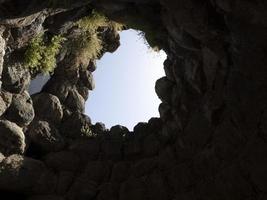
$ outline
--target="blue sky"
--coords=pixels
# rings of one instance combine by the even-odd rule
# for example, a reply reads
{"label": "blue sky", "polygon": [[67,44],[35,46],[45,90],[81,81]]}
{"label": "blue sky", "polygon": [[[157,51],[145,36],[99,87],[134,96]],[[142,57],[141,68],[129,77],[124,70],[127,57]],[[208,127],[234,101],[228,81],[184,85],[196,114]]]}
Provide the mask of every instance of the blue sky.
{"label": "blue sky", "polygon": [[97,64],[97,69],[94,73],[94,77],[96,84],[96,88],[90,92],[89,98],[86,103],[86,114],[91,118],[93,123],[98,122],[104,122],[107,128],[119,124],[125,126],[131,130],[137,123],[142,121],[147,122],[152,117],[159,117],[158,108],[160,101],[157,96],[154,88],[156,80],[163,76],[164,76],[163,63],[166,58],[166,54],[162,51],[157,53],[148,48],[143,39],[139,36],[137,31],[131,30],[120,32],[121,40],[121,45],[114,54],[106,53]]}

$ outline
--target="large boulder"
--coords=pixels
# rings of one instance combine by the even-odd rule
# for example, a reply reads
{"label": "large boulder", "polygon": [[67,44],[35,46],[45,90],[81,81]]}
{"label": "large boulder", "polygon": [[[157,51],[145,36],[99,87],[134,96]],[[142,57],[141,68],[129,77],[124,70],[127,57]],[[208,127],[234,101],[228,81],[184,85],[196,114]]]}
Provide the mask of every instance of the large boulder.
{"label": "large boulder", "polygon": [[54,174],[47,169],[43,162],[29,158],[14,154],[4,159],[0,164],[0,190],[21,193],[33,193],[31,192],[42,194],[49,194],[54,190],[56,182],[56,178]]}
{"label": "large boulder", "polygon": [[59,133],[57,129],[51,124],[45,121],[34,121],[31,125],[28,132],[29,137],[34,144],[42,151],[47,152],[53,152],[61,150],[64,147],[65,143],[64,139],[62,137]]}
{"label": "large boulder", "polygon": [[73,113],[62,123],[60,131],[61,131],[61,134],[67,137],[71,138],[90,137],[94,135],[90,127],[91,125],[91,121],[89,117],[79,112],[74,112],[76,113]]}
{"label": "large boulder", "polygon": [[12,94],[8,92],[1,91],[0,94],[0,117],[3,114],[10,105],[12,100]]}
{"label": "large boulder", "polygon": [[76,89],[71,89],[73,90],[70,90],[67,97],[65,102],[64,103],[65,106],[72,111],[75,111],[84,112],[85,106],[85,101],[84,99],[79,93]]}
{"label": "large boulder", "polygon": [[32,101],[27,91],[25,91],[21,94],[15,94],[13,97],[12,102],[9,108],[6,112],[6,118],[11,121],[16,122],[18,125],[23,126],[29,125],[32,120],[33,120],[34,116],[34,110],[32,105]]}
{"label": "large boulder", "polygon": [[14,123],[10,122],[6,120],[0,120],[0,152],[7,156],[13,154],[20,154],[24,153],[25,147],[25,137],[21,128]]}
{"label": "large boulder", "polygon": [[[7,61],[4,66],[3,69],[2,82],[3,80],[3,88],[8,91],[14,93],[20,93],[25,90],[29,86],[31,77],[28,69],[27,69],[18,62],[19,63],[12,63]],[[12,58],[15,59],[17,58]]]}
{"label": "large boulder", "polygon": [[60,123],[61,120],[63,116],[63,111],[62,106],[57,96],[47,93],[38,93],[40,94],[33,95],[32,100],[33,98],[33,104],[36,116],[41,119],[44,120],[57,124]]}
{"label": "large boulder", "polygon": [[169,80],[168,79],[167,77],[163,77],[161,78],[160,79],[156,81],[155,89],[156,93],[160,99],[161,99],[163,103],[164,102],[170,103],[171,99],[172,89],[174,85],[174,83]]}
{"label": "large boulder", "polygon": [[90,90],[93,90],[95,88],[95,84],[94,79],[92,73],[87,70],[83,71],[80,72],[80,77],[82,82],[84,85],[85,86]]}

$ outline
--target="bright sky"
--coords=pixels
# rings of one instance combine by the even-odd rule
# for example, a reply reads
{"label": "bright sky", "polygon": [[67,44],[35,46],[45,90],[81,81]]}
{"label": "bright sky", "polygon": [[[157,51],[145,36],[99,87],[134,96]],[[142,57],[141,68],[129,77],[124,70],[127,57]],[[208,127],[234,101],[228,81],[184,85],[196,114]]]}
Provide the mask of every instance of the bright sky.
{"label": "bright sky", "polygon": [[106,53],[97,64],[97,69],[94,73],[94,77],[96,84],[96,88],[90,92],[89,98],[86,103],[86,114],[91,118],[93,123],[98,122],[103,122],[107,128],[119,124],[125,126],[131,130],[139,122],[147,122],[152,117],[159,117],[158,108],[160,101],[155,92],[154,88],[156,80],[163,76],[164,76],[163,63],[166,58],[166,54],[162,51],[157,53],[148,48],[143,39],[139,36],[137,31],[131,30],[120,32],[121,40],[121,45],[114,54]]}

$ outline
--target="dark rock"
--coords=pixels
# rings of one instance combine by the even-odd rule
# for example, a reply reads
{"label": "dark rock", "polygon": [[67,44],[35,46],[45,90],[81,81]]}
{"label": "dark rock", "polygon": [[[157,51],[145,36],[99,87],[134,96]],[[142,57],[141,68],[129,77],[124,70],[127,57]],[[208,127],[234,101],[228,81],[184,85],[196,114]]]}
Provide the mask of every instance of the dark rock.
{"label": "dark rock", "polygon": [[126,162],[119,162],[115,164],[112,170],[111,181],[111,182],[115,182],[120,183],[124,181],[126,181],[126,180],[130,174],[131,167],[130,163]]}
{"label": "dark rock", "polygon": [[93,90],[95,88],[95,84],[92,73],[86,70],[85,71],[81,71],[80,74],[81,80],[85,87],[86,86],[89,90]]}
{"label": "dark rock", "polygon": [[90,61],[88,66],[88,70],[91,72],[94,72],[95,71],[97,66],[96,67],[96,62],[94,61]]}
{"label": "dark rock", "polygon": [[164,102],[170,103],[171,99],[172,91],[172,87],[174,86],[173,82],[170,81],[165,77],[162,78],[156,81],[155,90],[159,98]]}
{"label": "dark rock", "polygon": [[64,105],[72,111],[75,111],[84,112],[85,106],[85,102],[84,98],[80,95],[76,89],[72,89],[74,90],[70,90],[66,99],[64,102]]}
{"label": "dark rock", "polygon": [[1,171],[0,174],[0,189],[10,191],[16,192],[31,193],[51,193],[55,187],[56,179],[54,175],[48,171],[44,164],[40,161],[14,154],[14,155],[8,157],[3,160],[0,164]]}
{"label": "dark rock", "polygon": [[58,97],[61,103],[64,104],[65,101],[68,95],[69,91],[73,89],[73,87],[70,81],[68,80],[63,79],[59,78],[58,79],[53,76],[51,78],[47,84],[43,87],[42,92],[44,92],[52,94]]}
{"label": "dark rock", "polygon": [[167,58],[164,62],[164,70],[167,78],[172,81],[175,81],[173,73],[173,68],[172,70],[173,64],[169,58]]}
{"label": "dark rock", "polygon": [[192,148],[198,150],[198,149],[202,149],[207,143],[213,132],[212,129],[211,125],[207,118],[201,113],[195,113],[192,117],[184,131],[184,142]]}
{"label": "dark rock", "polygon": [[170,190],[168,186],[167,187],[167,182],[165,178],[165,175],[158,170],[154,170],[151,174],[149,174],[147,181],[147,185],[149,185],[148,189],[147,190],[149,198],[155,200],[163,200],[161,199],[167,200],[172,199]]}
{"label": "dark rock", "polygon": [[149,156],[147,157],[155,156],[157,155],[161,146],[159,141],[155,134],[150,134],[146,136],[143,140],[143,150],[144,156]]}
{"label": "dark rock", "polygon": [[57,129],[51,124],[45,121],[34,121],[30,126],[28,131],[27,134],[29,137],[32,143],[39,147],[42,151],[47,152],[51,152],[60,151],[63,147],[64,149],[65,142],[61,135],[59,133]]}
{"label": "dark rock", "polygon": [[10,120],[11,121],[15,122],[19,125],[22,126],[26,126],[30,124],[33,119],[35,115],[34,110],[32,103],[31,97],[29,95],[27,91],[25,91],[21,94],[17,94],[13,95],[12,102],[9,108],[7,109],[6,114],[6,118]]}
{"label": "dark rock", "polygon": [[146,198],[146,186],[145,181],[140,178],[139,179],[135,178],[130,178],[121,185],[120,192],[120,200],[134,200],[138,199],[141,200],[145,200]]}
{"label": "dark rock", "polygon": [[74,172],[66,171],[60,171],[58,181],[56,193],[64,196],[70,187],[73,182],[75,178],[75,174]]}
{"label": "dark rock", "polygon": [[141,138],[143,138],[146,134],[148,131],[148,127],[149,129],[148,123],[143,122],[139,122],[134,128],[133,131],[136,137]]}
{"label": "dark rock", "polygon": [[94,133],[97,135],[100,135],[105,134],[108,130],[106,128],[104,123],[98,122],[94,125],[93,124],[91,128],[93,132]]}
{"label": "dark rock", "polygon": [[79,139],[74,141],[70,146],[69,149],[73,152],[80,156],[81,157],[83,161],[87,162],[89,160],[95,160],[98,158],[100,151],[100,141],[97,139],[86,139],[82,138],[84,139]]}
{"label": "dark rock", "polygon": [[97,162],[89,162],[86,167],[85,169],[82,173],[75,181],[72,185],[67,196],[68,198],[73,199],[77,199],[82,200],[91,199],[95,197],[97,193],[98,188],[101,183],[106,181],[110,173],[110,166],[105,162],[95,161]]}
{"label": "dark rock", "polygon": [[5,120],[1,120],[0,123],[0,152],[4,154],[6,156],[13,154],[23,154],[25,149],[25,137],[21,128],[16,125],[16,124]]}
{"label": "dark rock", "polygon": [[[123,139],[121,135],[112,135],[111,137],[107,137],[102,141],[101,148],[101,152],[103,153],[103,157],[108,160],[120,160],[122,159],[122,155]],[[115,133],[118,134],[118,132]]]}
{"label": "dark rock", "polygon": [[110,128],[110,135],[114,138],[120,138],[125,135],[129,133],[129,132],[128,128],[120,125],[117,125]]}
{"label": "dark rock", "polygon": [[60,102],[57,96],[51,95],[53,94],[43,93],[39,93],[41,94],[37,94],[32,97],[33,103],[34,108],[36,116],[41,119],[47,121],[51,122],[55,124],[59,124],[61,122],[63,115],[63,110]]}
{"label": "dark rock", "polygon": [[171,112],[171,108],[169,104],[165,103],[161,103],[159,106],[159,111],[161,119],[165,121],[171,118],[172,116]]}
{"label": "dark rock", "polygon": [[67,137],[73,138],[86,137],[90,137],[94,136],[91,129],[90,130],[91,125],[91,121],[89,117],[85,115],[78,112],[76,112],[71,115],[62,123],[60,131],[62,135],[66,136]]}
{"label": "dark rock", "polygon": [[4,65],[2,77],[3,84],[3,88],[7,91],[14,93],[20,93],[25,90],[29,86],[30,82],[30,74],[28,70],[29,69],[27,69],[19,63],[9,64],[5,63]]}
{"label": "dark rock", "polygon": [[0,93],[0,116],[5,112],[10,105],[12,101],[12,94],[8,92],[2,91]]}
{"label": "dark rock", "polygon": [[80,160],[78,156],[76,155],[79,155],[69,151],[63,151],[59,152],[54,152],[47,155],[44,159],[45,164],[50,168],[57,171],[74,171],[78,170],[81,166],[80,165]]}
{"label": "dark rock", "polygon": [[28,200],[65,200],[65,198],[61,196],[51,195],[40,195],[36,196],[33,196],[27,199]]}
{"label": "dark rock", "polygon": [[140,160],[133,165],[131,169],[131,175],[136,176],[134,177],[139,178],[145,175],[150,173],[152,171],[157,167],[157,160],[154,158],[146,158],[148,159],[144,159]]}
{"label": "dark rock", "polygon": [[77,88],[78,93],[82,96],[85,101],[87,100],[89,96],[89,92],[88,88],[84,86],[81,84],[80,84],[76,86]]}

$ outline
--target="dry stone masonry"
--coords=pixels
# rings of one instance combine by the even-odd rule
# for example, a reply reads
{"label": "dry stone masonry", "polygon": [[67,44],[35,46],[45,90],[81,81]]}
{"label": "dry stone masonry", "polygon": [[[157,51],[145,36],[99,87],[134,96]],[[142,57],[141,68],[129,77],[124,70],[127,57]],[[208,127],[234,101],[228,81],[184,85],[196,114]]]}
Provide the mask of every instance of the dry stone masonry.
{"label": "dry stone masonry", "polygon": [[[94,0],[45,1],[40,0],[0,0],[0,174],[0,199],[39,200],[267,200],[267,28],[267,1],[259,0]],[[148,42],[153,47],[157,46],[165,51],[168,56],[164,64],[166,76],[155,82],[155,91],[162,102],[159,107],[160,118],[151,118],[147,123],[139,122],[132,131],[117,124],[109,130],[101,123],[92,124],[89,117],[84,114],[85,102],[89,96],[89,90],[93,90],[95,85],[92,74],[96,68],[95,59],[87,60],[87,67],[74,65],[75,55],[62,50],[57,59],[57,68],[40,93],[30,96],[28,90],[30,82],[36,75],[24,66],[24,52],[30,40],[40,33],[46,31],[47,36],[62,34],[70,40],[80,35],[72,25],[78,20],[92,12],[92,9],[102,12],[110,19],[143,31]],[[113,52],[119,47],[119,34],[107,26],[97,31],[104,47],[99,58],[106,52]]]}

